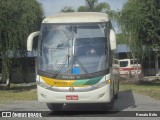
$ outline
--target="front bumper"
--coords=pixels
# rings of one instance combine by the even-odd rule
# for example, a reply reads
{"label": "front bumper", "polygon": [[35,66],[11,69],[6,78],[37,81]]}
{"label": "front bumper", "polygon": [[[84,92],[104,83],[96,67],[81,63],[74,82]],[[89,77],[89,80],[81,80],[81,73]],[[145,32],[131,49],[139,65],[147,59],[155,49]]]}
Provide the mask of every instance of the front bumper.
{"label": "front bumper", "polygon": [[[37,85],[37,89],[38,99],[39,102],[50,103],[105,103],[110,102],[111,98],[110,93],[110,84],[107,84],[106,86],[92,90],[87,91],[85,88],[85,87],[78,88],[78,87],[76,88],[75,86],[75,90],[74,92],[70,92],[68,91],[69,87],[65,87],[66,91],[64,91],[64,90],[60,92],[61,91],[55,91],[54,89],[50,90],[43,87],[39,85]],[[78,96],[78,100],[66,100],[66,96],[68,96],[69,95],[74,95]],[[76,89],[81,89],[81,92],[76,91]],[[59,86],[59,90],[61,89]]]}

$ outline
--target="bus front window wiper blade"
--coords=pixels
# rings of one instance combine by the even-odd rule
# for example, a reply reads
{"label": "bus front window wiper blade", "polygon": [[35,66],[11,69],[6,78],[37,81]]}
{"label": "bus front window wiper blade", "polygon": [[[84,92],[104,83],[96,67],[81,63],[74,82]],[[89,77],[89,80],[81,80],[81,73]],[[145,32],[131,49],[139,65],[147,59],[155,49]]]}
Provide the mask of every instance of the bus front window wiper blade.
{"label": "bus front window wiper blade", "polygon": [[[58,77],[57,76],[61,71],[65,65],[67,61],[68,60],[69,60],[70,55],[68,53],[65,58],[64,59],[64,60],[61,64],[60,69],[58,69],[54,74],[53,72],[54,76],[52,77],[56,78],[54,77]],[[69,65],[68,64],[68,66],[69,66]]]}

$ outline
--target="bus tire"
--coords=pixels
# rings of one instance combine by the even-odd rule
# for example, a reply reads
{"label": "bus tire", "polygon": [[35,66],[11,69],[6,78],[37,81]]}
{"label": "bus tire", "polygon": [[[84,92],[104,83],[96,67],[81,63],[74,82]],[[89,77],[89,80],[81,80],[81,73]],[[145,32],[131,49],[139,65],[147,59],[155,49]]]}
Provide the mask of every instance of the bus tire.
{"label": "bus tire", "polygon": [[109,110],[113,109],[114,103],[115,101],[113,97],[112,101],[107,104],[107,110]]}
{"label": "bus tire", "polygon": [[119,86],[119,80],[118,83],[118,89],[115,95],[114,96],[115,99],[119,99],[118,98]]}
{"label": "bus tire", "polygon": [[112,109],[114,105],[115,100],[115,96],[114,83],[113,86],[113,97],[109,103],[105,103],[104,105],[104,109],[105,111],[112,110]]}
{"label": "bus tire", "polygon": [[47,107],[52,111],[61,111],[61,110],[63,106],[63,104],[59,104],[47,103]]}
{"label": "bus tire", "polygon": [[112,101],[108,103],[103,103],[102,106],[104,111],[108,111],[113,109],[114,103],[114,99],[112,99]]}

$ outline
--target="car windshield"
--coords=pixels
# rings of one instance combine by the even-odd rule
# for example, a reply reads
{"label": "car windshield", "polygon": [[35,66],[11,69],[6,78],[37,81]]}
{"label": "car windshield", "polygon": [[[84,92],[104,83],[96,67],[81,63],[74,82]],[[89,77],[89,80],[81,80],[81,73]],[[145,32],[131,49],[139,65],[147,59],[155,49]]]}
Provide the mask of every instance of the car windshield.
{"label": "car windshield", "polygon": [[39,41],[39,49],[40,53],[38,56],[38,70],[44,71],[49,73],[73,75],[71,74],[84,74],[93,73],[105,70],[108,68],[108,44],[106,34],[106,24],[102,23],[104,24],[90,24],[64,25],[44,24],[42,25],[41,34]]}

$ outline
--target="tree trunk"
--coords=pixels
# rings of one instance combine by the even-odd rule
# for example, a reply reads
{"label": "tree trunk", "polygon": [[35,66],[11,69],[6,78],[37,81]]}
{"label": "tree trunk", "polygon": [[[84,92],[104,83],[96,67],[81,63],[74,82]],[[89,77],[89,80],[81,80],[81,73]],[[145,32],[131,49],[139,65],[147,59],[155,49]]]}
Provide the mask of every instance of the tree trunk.
{"label": "tree trunk", "polygon": [[9,77],[6,81],[6,85],[9,89],[10,87],[10,79]]}
{"label": "tree trunk", "polygon": [[6,86],[9,87],[10,87],[11,76],[12,70],[12,66],[11,68],[12,64],[12,60],[4,55],[2,55],[2,78],[4,83],[6,83]]}

